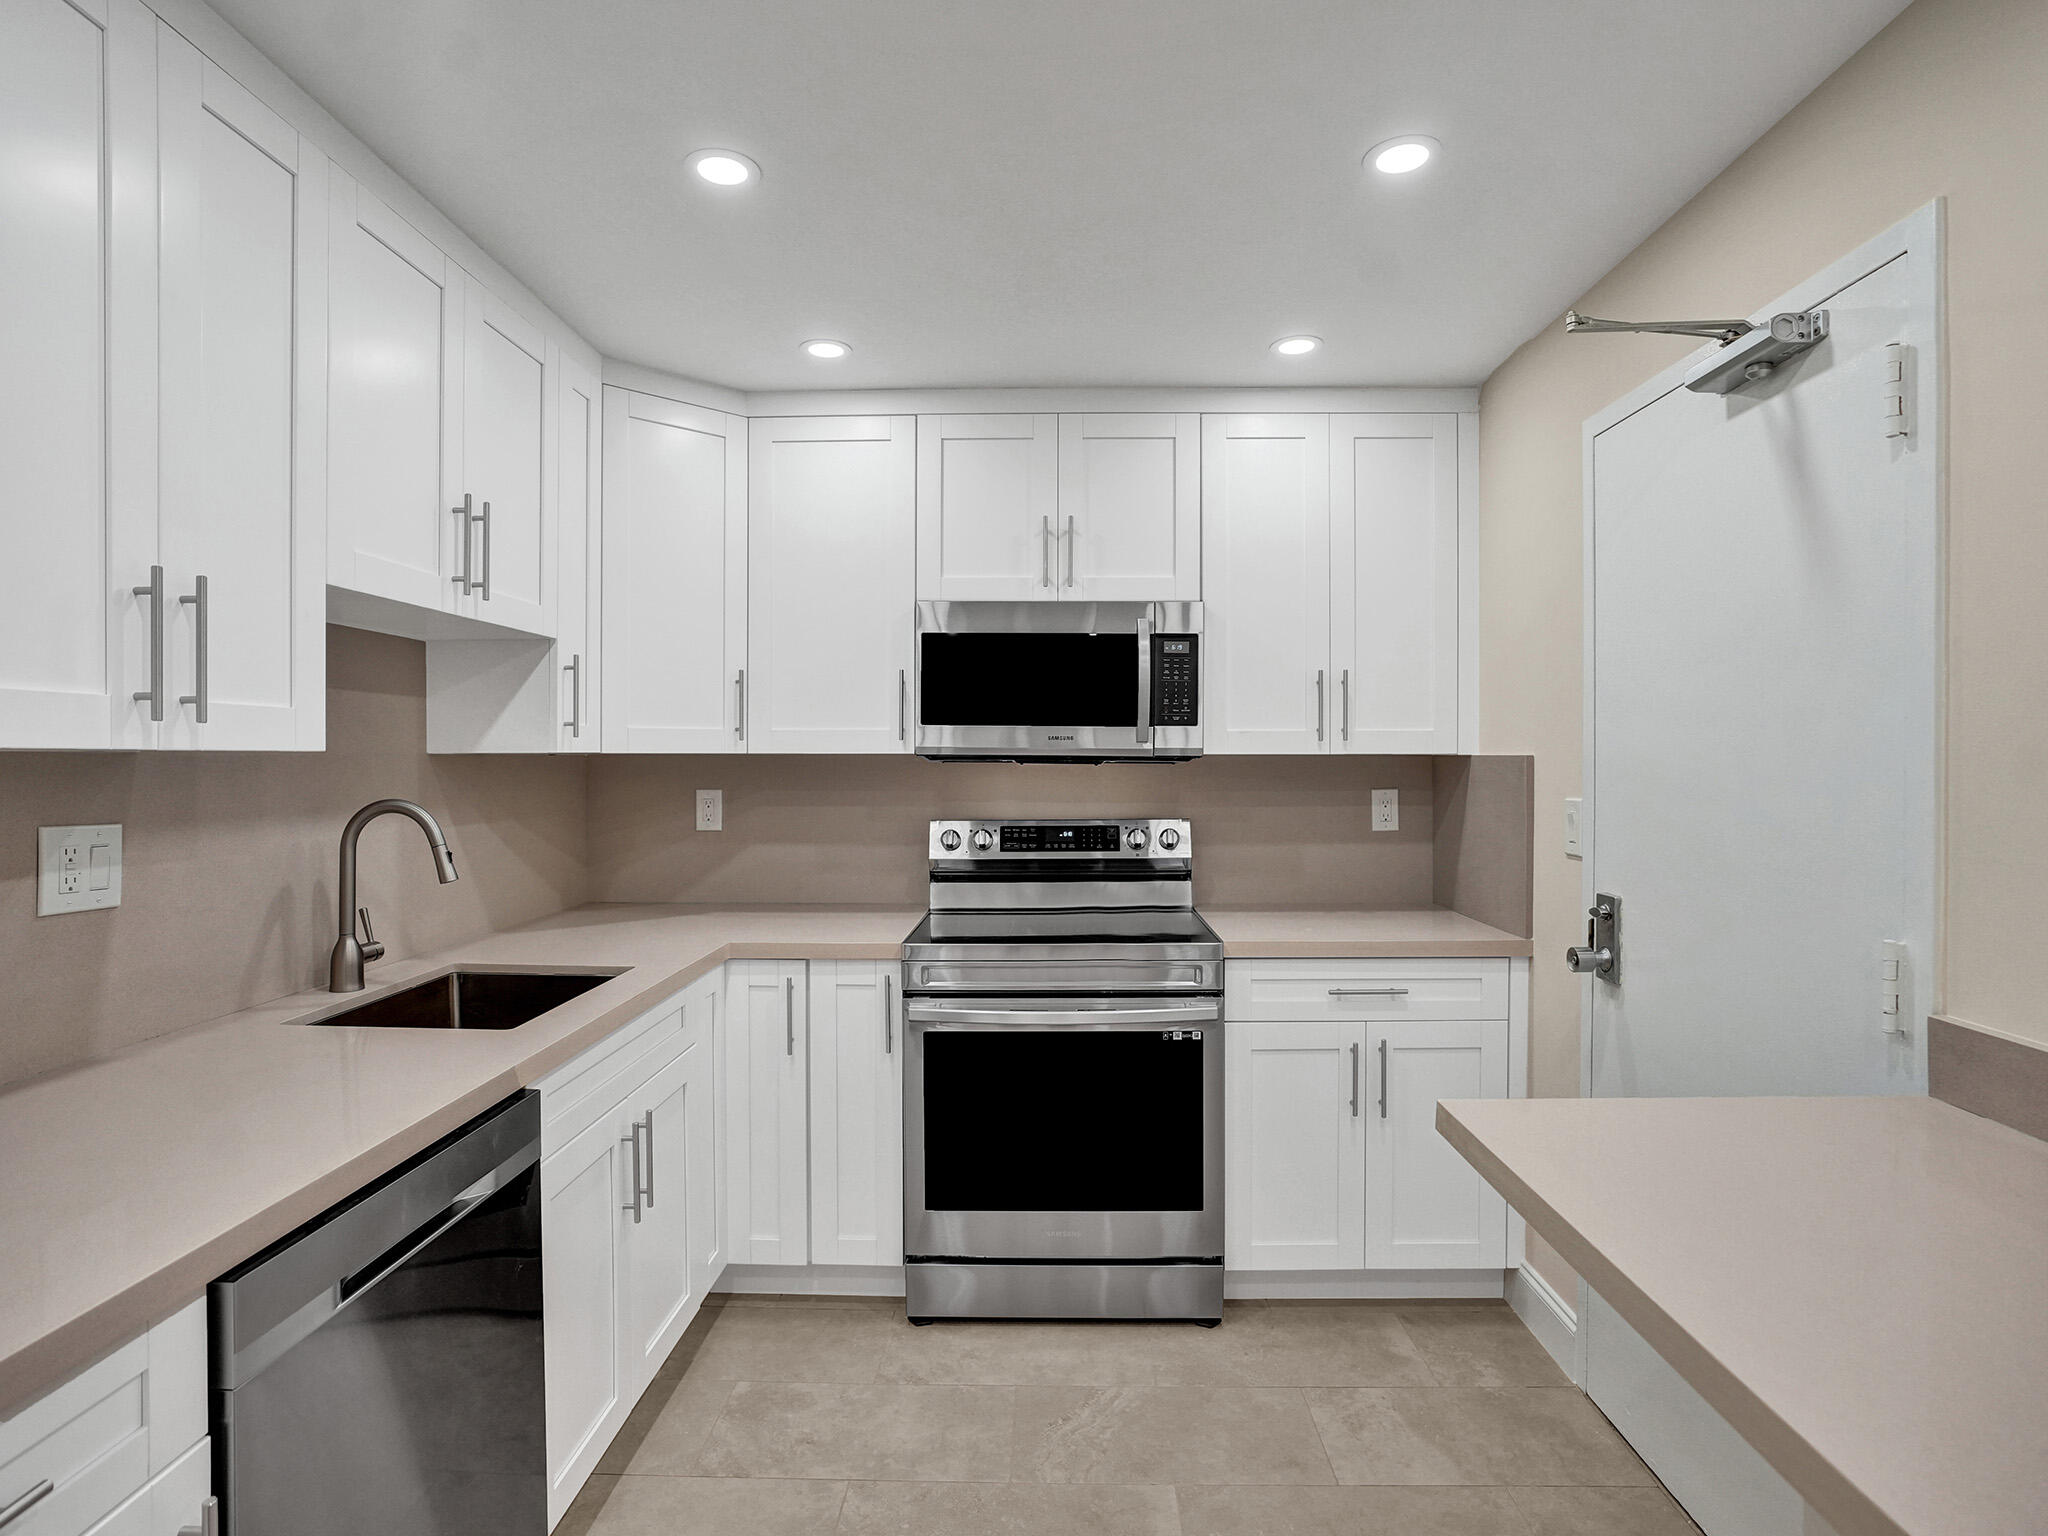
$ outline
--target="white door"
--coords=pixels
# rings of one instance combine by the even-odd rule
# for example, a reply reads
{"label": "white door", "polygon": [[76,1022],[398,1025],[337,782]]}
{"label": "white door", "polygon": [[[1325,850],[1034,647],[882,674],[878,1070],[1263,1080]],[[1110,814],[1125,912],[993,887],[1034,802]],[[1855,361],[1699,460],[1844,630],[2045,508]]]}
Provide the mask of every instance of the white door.
{"label": "white door", "polygon": [[811,967],[811,1262],[825,1264],[895,1265],[903,1260],[901,1009],[896,987],[898,968],[893,962],[812,962]]}
{"label": "white door", "polygon": [[72,5],[63,0],[9,0],[0,17],[0,204],[0,545],[0,747],[81,748],[152,745],[151,709],[127,696],[150,686],[149,645],[153,601],[130,590],[149,583],[154,550],[156,372],[154,354],[154,19],[134,0]]}
{"label": "white door", "polygon": [[1449,753],[1458,751],[1459,677],[1458,417],[1454,414],[1360,414],[1331,418],[1331,660],[1336,692],[1330,735],[1334,751],[1360,753]]}
{"label": "white door", "polygon": [[1054,600],[1057,596],[1056,556],[1058,501],[1057,417],[1050,415],[963,414],[924,416],[918,420],[918,552],[916,597],[926,600]]}
{"label": "white door", "polygon": [[1506,1261],[1506,1208],[1503,1199],[1436,1130],[1436,1106],[1440,1099],[1506,1098],[1508,1090],[1508,1025],[1506,1021],[1404,1020],[1367,1025],[1366,1048],[1370,1101],[1366,1106],[1366,1267],[1372,1269],[1501,1269]]}
{"label": "white door", "polygon": [[1059,419],[1057,564],[1058,596],[1079,601],[1193,601],[1201,598],[1200,429],[1195,413],[1062,414]]}
{"label": "white door", "polygon": [[[1726,398],[1685,391],[1669,373],[1586,424],[1588,487],[1586,890],[1621,898],[1619,981],[1586,980],[1585,1090],[1611,1096],[1924,1092],[1923,1024],[1934,988],[1939,532],[1935,219],[1930,208],[1788,296],[1775,310],[1827,307],[1831,338],[1760,385]],[[1661,1431],[1686,1420],[1678,1378],[1660,1379],[1617,1317],[1596,1307],[1590,1314],[1586,1386],[1708,1533],[1797,1530],[1797,1512],[1759,1524],[1744,1501],[1775,1476],[1739,1443]],[[1883,1031],[1880,972],[1886,940],[1904,942],[1898,1036]],[[1886,402],[1906,400],[1905,435],[1892,437]]]}
{"label": "white door", "polygon": [[1226,1263],[1234,1270],[1357,1270],[1365,1264],[1365,1025],[1354,1022],[1257,1022],[1230,1022],[1226,1027]]}
{"label": "white door", "polygon": [[534,634],[553,634],[554,490],[549,484],[545,429],[553,422],[545,335],[469,277],[465,279],[460,487],[474,508],[473,601],[462,605],[481,619]]}
{"label": "white door", "polygon": [[808,1168],[807,1101],[809,1002],[804,962],[740,961],[728,966],[724,1105],[729,1261],[738,1264],[804,1264],[808,1248]]}
{"label": "white door", "polygon": [[915,418],[908,415],[754,419],[751,424],[747,742],[752,751],[901,753],[909,751],[909,683],[915,615]]}
{"label": "white door", "polygon": [[559,373],[556,421],[557,589],[555,666],[558,685],[557,750],[567,753],[595,752],[599,748],[597,619],[601,606],[597,575],[601,545],[601,398],[597,375],[572,359],[562,356],[557,363]]}
{"label": "white door", "polygon": [[326,162],[287,124],[166,25],[159,30],[160,268],[160,553],[171,587],[165,745],[182,748],[318,750],[325,740],[324,474],[327,298]]}
{"label": "white door", "polygon": [[609,386],[604,391],[603,650],[603,742],[606,751],[717,753],[743,750],[747,538],[746,432],[744,419]]}
{"label": "white door", "polygon": [[1333,680],[1330,676],[1331,523],[1329,421],[1322,415],[1210,416],[1203,418],[1202,517],[1206,605],[1206,751],[1228,753],[1318,753],[1328,751]]}
{"label": "white door", "polygon": [[630,1169],[637,1150],[641,1188],[636,1210],[622,1213],[621,1303],[626,1359],[623,1374],[629,1395],[635,1397],[664,1362],[703,1300],[697,1285],[701,1272],[691,1259],[691,1237],[700,1222],[695,1206],[700,1194],[693,1162],[705,1138],[702,1122],[711,1116],[710,1046],[700,1041],[683,1050],[627,1101],[628,1137],[637,1137],[639,1145],[624,1148]]}
{"label": "white door", "polygon": [[457,606],[461,531],[451,510],[461,498],[450,450],[461,426],[463,296],[460,273],[430,241],[337,168],[330,172],[328,487],[329,585],[430,609],[447,610]]}
{"label": "white door", "polygon": [[543,1207],[543,1281],[545,1317],[545,1381],[550,1524],[557,1520],[602,1454],[632,1405],[632,1389],[621,1373],[627,1354],[619,1310],[621,1225],[631,1193],[630,1175],[623,1163],[626,1114],[615,1110],[593,1123],[543,1161],[540,1172]]}

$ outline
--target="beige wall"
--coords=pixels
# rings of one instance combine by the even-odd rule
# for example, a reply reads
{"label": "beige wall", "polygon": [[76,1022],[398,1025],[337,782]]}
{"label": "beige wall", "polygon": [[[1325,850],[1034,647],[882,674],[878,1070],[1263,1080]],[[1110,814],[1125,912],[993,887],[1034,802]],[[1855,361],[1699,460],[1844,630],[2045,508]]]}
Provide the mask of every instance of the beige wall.
{"label": "beige wall", "polygon": [[[321,754],[0,753],[0,1084],[61,1067],[262,1000],[323,983],[336,923],[335,865],[339,832],[348,815],[369,799],[390,795],[415,799],[438,816],[463,876],[447,888],[437,884],[417,827],[388,817],[366,830],[361,845],[360,891],[393,958],[445,946],[549,913],[584,899],[584,766],[577,758],[427,758],[424,748],[424,648],[418,643],[334,627],[328,631],[329,749]],[[34,883],[39,824],[124,823],[124,894],[118,910],[37,918]]]}
{"label": "beige wall", "polygon": [[[2048,5],[2039,0],[1919,0],[1582,298],[1578,308],[1622,316],[1749,313],[1937,196],[1947,199],[1949,419],[1945,1013],[2048,1044],[2048,1012],[2034,966],[2048,917],[2048,478],[2041,469],[2034,370],[2048,353]],[[1561,854],[1560,800],[1580,790],[1580,434],[1583,420],[1691,349],[1686,341],[1637,337],[1567,338],[1552,324],[1521,348],[1485,383],[1481,411],[1482,747],[1489,753],[1533,753],[1536,760],[1535,941],[1531,1087],[1543,1095],[1578,1091],[1578,984],[1551,960],[1581,929],[1579,865]]]}

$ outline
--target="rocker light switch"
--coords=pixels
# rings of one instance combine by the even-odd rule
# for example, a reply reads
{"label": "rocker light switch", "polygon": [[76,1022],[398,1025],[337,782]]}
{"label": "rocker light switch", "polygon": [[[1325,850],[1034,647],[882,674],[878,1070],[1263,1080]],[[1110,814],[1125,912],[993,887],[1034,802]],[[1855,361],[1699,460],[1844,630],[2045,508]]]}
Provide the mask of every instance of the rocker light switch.
{"label": "rocker light switch", "polygon": [[108,908],[120,905],[122,882],[122,827],[117,824],[39,828],[38,915],[51,915]]}

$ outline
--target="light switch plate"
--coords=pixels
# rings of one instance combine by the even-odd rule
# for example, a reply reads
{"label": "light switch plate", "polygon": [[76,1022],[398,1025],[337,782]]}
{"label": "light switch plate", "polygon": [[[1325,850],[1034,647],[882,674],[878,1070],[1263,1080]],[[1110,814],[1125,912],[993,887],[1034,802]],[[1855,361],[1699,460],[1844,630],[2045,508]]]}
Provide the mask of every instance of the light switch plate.
{"label": "light switch plate", "polygon": [[120,905],[122,886],[122,827],[118,824],[39,828],[38,888],[38,916],[111,908]]}
{"label": "light switch plate", "polygon": [[1568,857],[1582,857],[1580,830],[1582,799],[1578,797],[1567,797],[1564,802],[1564,832],[1565,852]]}
{"label": "light switch plate", "polygon": [[1398,830],[1398,791],[1394,789],[1376,789],[1371,792],[1371,831],[1376,832],[1390,832]]}
{"label": "light switch plate", "polygon": [[714,789],[695,791],[696,817],[696,829],[702,831],[722,831],[722,790]]}

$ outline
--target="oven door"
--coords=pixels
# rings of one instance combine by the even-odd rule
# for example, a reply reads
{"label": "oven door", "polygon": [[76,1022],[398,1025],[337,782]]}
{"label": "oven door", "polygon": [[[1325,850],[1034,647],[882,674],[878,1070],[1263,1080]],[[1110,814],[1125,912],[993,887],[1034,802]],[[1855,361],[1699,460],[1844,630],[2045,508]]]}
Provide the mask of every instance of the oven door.
{"label": "oven door", "polygon": [[1220,1260],[1223,1248],[1222,1077],[1221,998],[1214,996],[1176,998],[966,997],[907,999],[905,1082],[905,1236],[907,1260]]}

